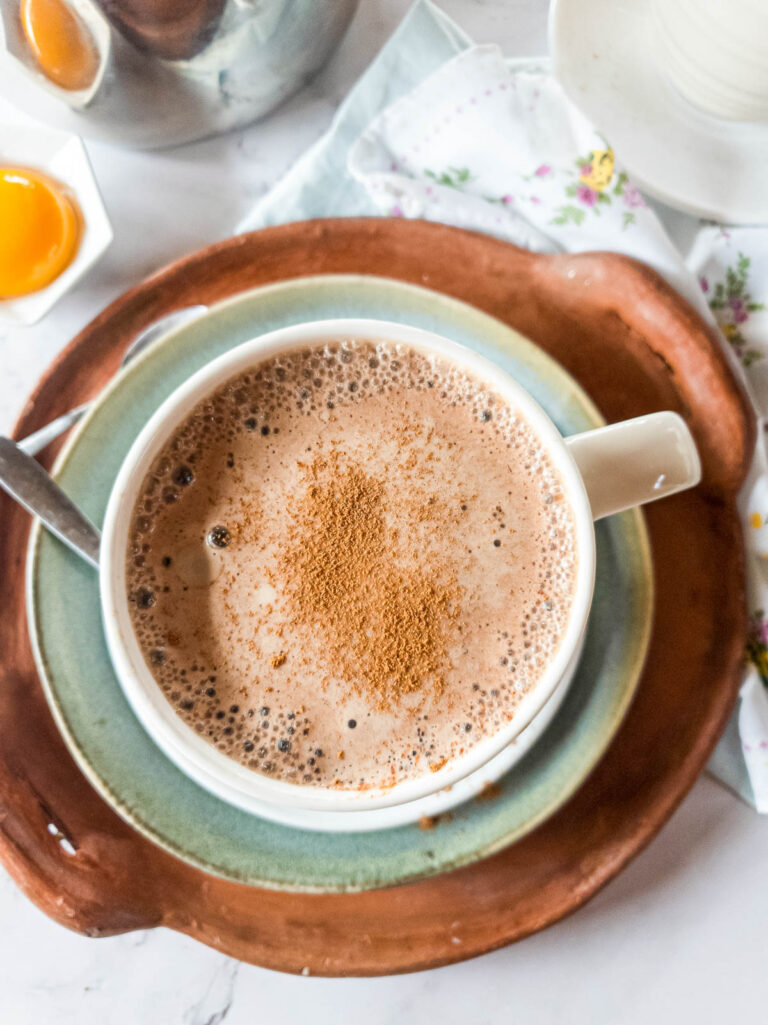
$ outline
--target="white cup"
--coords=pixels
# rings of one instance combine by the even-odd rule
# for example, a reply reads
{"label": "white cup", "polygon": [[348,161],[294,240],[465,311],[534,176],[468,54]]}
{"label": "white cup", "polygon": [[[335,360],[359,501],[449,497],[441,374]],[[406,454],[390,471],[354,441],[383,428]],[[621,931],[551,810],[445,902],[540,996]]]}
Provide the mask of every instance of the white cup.
{"label": "white cup", "polygon": [[656,58],[662,72],[686,99],[703,111],[723,119],[750,122],[768,122],[768,0],[651,0],[657,47]]}
{"label": "white cup", "polygon": [[[594,519],[697,485],[702,474],[697,450],[686,424],[675,412],[660,412],[564,439],[539,405],[514,379],[496,365],[463,346],[435,334],[396,323],[357,319],[322,321],[278,330],[238,346],[197,372],[162,404],[136,439],[122,465],[110,497],[103,526],[100,562],[100,590],[108,649],[124,693],[142,724],[165,754],[195,781],[229,802],[257,814],[274,805],[312,811],[350,812],[404,804],[446,788],[482,767],[512,742],[540,711],[558,687],[567,683],[578,662],[593,595],[595,567]],[[540,438],[558,472],[575,518],[578,567],[571,611],[560,647],[532,690],[521,699],[512,721],[440,769],[386,788],[361,791],[316,787],[279,781],[255,772],[221,753],[186,724],[166,700],[145,661],[131,623],[126,584],[126,551],[134,506],[144,480],[161,448],[198,403],[229,379],[267,359],[293,349],[342,339],[396,343],[444,358],[466,369],[520,413]]]}

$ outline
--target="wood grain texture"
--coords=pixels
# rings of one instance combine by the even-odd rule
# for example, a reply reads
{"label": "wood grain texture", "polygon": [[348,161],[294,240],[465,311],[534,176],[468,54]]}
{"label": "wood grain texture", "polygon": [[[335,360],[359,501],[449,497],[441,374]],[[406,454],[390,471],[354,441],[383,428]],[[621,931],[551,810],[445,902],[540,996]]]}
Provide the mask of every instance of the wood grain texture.
{"label": "wood grain texture", "polygon": [[[350,895],[303,895],[249,888],[206,875],[159,849],[131,829],[103,802],[77,769],[56,730],[36,675],[28,640],[24,604],[24,561],[30,518],[0,493],[0,592],[3,614],[0,624],[0,858],[25,893],[50,916],[75,930],[95,936],[160,925],[180,930],[238,958],[285,971],[332,975],[369,975],[421,969],[463,959],[521,938],[573,912],[612,878],[656,834],[702,770],[735,702],[742,667],[746,613],[743,543],[734,500],[752,452],[755,426],[749,406],[709,328],[652,270],[615,254],[540,256],[484,236],[423,222],[350,219],[308,222],[264,230],[219,243],[162,270],[119,298],[82,331],[47,371],[15,427],[19,438],[98,392],[118,367],[122,352],[138,330],[169,311],[196,302],[213,302],[260,284],[320,273],[370,273],[421,284],[466,301],[515,327],[551,353],[581,382],[610,421],[667,407],[679,411],[691,426],[702,456],[704,478],[700,488],[650,506],[647,512],[657,585],[654,635],[638,694],[618,736],[584,786],[557,814],[519,843],[473,866],[403,887]],[[52,445],[42,459],[49,466],[56,452]]]}

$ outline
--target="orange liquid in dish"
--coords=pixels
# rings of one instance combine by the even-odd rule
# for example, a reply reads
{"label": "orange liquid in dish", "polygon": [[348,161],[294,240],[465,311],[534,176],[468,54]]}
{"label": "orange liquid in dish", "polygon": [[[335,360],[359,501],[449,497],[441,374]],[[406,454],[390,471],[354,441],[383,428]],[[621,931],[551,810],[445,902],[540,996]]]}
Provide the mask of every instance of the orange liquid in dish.
{"label": "orange liquid in dish", "polygon": [[92,36],[80,17],[62,0],[21,0],[20,13],[22,27],[32,52],[43,74],[54,84],[65,90],[74,91],[88,88],[95,79],[98,69],[98,53]]}
{"label": "orange liquid in dish", "polygon": [[40,172],[24,168],[0,167],[0,299],[20,297],[40,290],[56,279],[71,262],[77,251],[80,235],[80,217],[75,201],[69,197],[61,185]]}

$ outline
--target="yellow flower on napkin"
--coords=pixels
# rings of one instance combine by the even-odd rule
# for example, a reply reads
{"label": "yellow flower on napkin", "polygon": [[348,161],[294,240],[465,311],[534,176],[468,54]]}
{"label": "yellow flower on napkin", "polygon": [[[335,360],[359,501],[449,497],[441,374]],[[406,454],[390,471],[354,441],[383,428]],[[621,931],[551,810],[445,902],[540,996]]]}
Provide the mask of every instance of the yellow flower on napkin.
{"label": "yellow flower on napkin", "polygon": [[609,148],[604,150],[592,150],[589,163],[585,165],[579,178],[582,183],[598,192],[602,192],[609,184],[613,176],[615,163],[613,150]]}

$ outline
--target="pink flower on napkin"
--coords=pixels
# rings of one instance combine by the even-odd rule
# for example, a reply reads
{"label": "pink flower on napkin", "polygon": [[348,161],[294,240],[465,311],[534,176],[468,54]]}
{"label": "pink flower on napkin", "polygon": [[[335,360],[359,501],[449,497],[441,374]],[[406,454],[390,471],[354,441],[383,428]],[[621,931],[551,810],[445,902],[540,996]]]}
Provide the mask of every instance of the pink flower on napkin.
{"label": "pink flower on napkin", "polygon": [[551,176],[552,172],[551,166],[547,164],[541,164],[534,172],[534,177],[547,177]]}
{"label": "pink flower on napkin", "polygon": [[731,297],[728,302],[728,304],[733,314],[733,321],[738,324],[743,323],[748,319],[748,313],[744,301],[738,297]]}
{"label": "pink flower on napkin", "polygon": [[587,206],[591,207],[596,204],[598,197],[597,191],[585,185],[580,185],[577,189],[576,193],[578,200]]}
{"label": "pink flower on napkin", "polygon": [[639,190],[634,186],[630,185],[626,185],[623,190],[623,198],[625,205],[631,208],[644,207],[646,204]]}

